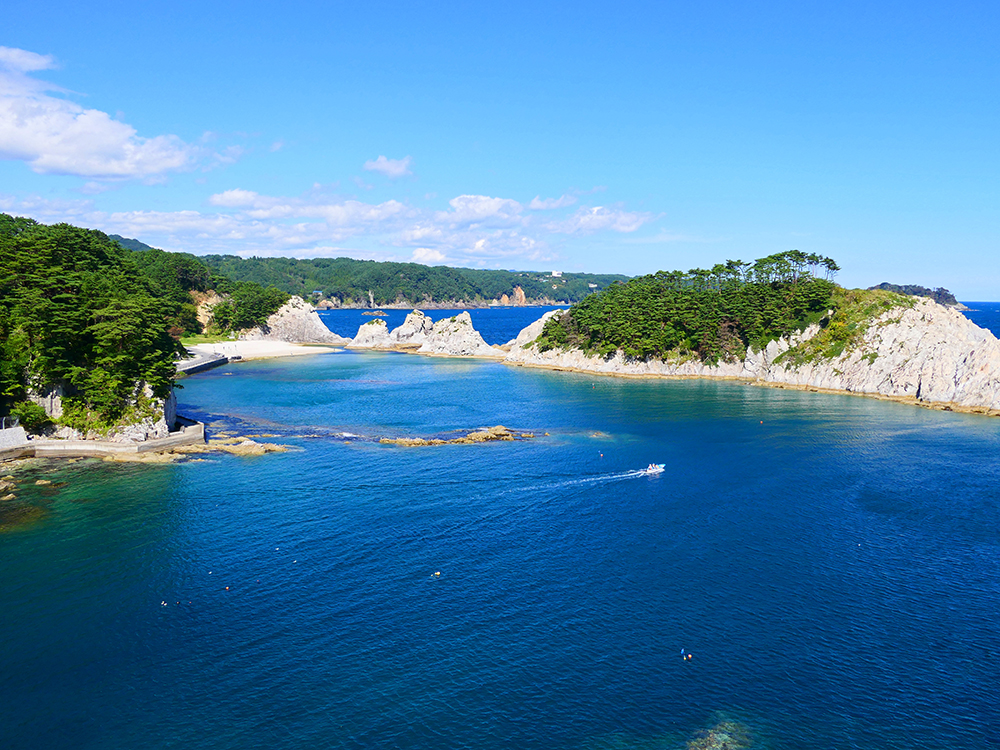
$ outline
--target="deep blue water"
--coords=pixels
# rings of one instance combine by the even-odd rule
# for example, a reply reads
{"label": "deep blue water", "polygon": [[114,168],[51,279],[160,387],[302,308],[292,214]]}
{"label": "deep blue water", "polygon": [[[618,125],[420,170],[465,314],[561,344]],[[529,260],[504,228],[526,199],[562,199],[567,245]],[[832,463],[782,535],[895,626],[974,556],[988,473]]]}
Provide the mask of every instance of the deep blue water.
{"label": "deep blue water", "polygon": [[[556,307],[518,307],[504,308],[495,307],[468,309],[474,328],[480,332],[487,344],[503,344],[515,337],[522,329],[542,316],[547,311],[560,308]],[[346,337],[353,338],[361,325],[371,321],[374,317],[363,315],[364,310],[355,309],[319,310],[320,317],[333,332]],[[410,310],[389,309],[384,311],[387,316],[380,318],[385,321],[390,330],[402,324]],[[463,309],[451,310],[423,310],[434,322],[461,313]]]}
{"label": "deep blue water", "polygon": [[[21,480],[43,477],[69,485],[22,490],[38,518],[16,526],[11,500],[0,509],[0,629],[0,748],[139,748],[677,748],[722,716],[741,721],[766,748],[965,749],[990,747],[1000,732],[996,688],[1000,683],[1000,420],[851,397],[760,388],[724,382],[621,380],[392,353],[342,353],[231,365],[183,380],[182,412],[205,418],[214,430],[278,434],[294,451],[253,458],[225,456],[170,466],[113,465],[95,461],[43,464]],[[424,436],[499,423],[537,435],[522,442],[410,449],[373,443],[377,436]],[[660,477],[635,477],[634,470],[654,461],[668,464]]]}
{"label": "deep blue water", "polygon": [[971,309],[963,313],[979,326],[985,328],[1000,337],[1000,303],[996,302],[964,302],[964,304]]}

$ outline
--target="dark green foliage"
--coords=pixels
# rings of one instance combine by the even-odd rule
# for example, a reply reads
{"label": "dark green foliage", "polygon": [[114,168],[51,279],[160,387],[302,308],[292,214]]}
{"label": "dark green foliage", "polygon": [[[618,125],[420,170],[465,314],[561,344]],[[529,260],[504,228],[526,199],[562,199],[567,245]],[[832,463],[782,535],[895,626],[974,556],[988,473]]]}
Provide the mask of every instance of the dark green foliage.
{"label": "dark green foliage", "polygon": [[288,299],[289,295],[273,287],[263,288],[259,285],[251,282],[239,282],[224,285],[229,298],[213,307],[213,327],[220,332],[241,330],[264,325],[269,317],[281,307]]}
{"label": "dark green foliage", "polygon": [[[542,349],[573,346],[607,357],[620,349],[628,357],[643,359],[671,356],[695,356],[707,362],[744,357],[748,345],[760,349],[772,340],[824,318],[835,286],[830,278],[839,268],[831,259],[792,250],[750,263],[732,260],[708,270],[694,269],[688,272],[660,272],[613,285],[573,306],[565,315],[548,321],[539,342]],[[817,273],[821,267],[828,278],[818,278]]]}
{"label": "dark green foliage", "polygon": [[113,234],[108,237],[113,240],[126,249],[134,251],[144,251],[153,250],[154,248],[136,239],[125,238],[119,235]]}
{"label": "dark green foliage", "polygon": [[61,224],[49,226],[0,214],[0,409],[24,400],[28,387],[62,386],[67,393],[66,408],[72,412],[100,415],[100,421],[113,421],[140,400],[143,384],[148,385],[156,397],[169,394],[175,370],[174,355],[179,347],[167,332],[176,307],[171,299],[159,296],[128,252],[100,232]]}
{"label": "dark green foliage", "polygon": [[168,307],[166,312],[171,328],[182,334],[197,334],[202,332],[190,294],[193,291],[205,291],[211,288],[211,270],[192,255],[184,253],[171,253],[153,248],[131,253],[130,258],[140,270],[155,294],[166,302]]}
{"label": "dark green foliage", "polygon": [[218,273],[236,281],[251,281],[264,286],[273,286],[285,292],[308,298],[314,291],[321,290],[325,297],[338,299],[345,304],[369,304],[369,291],[374,305],[379,306],[402,302],[415,305],[429,301],[444,302],[452,301],[485,302],[498,299],[504,294],[512,297],[515,286],[520,286],[528,299],[548,299],[565,302],[579,301],[593,291],[627,278],[623,276],[566,273],[557,278],[541,272],[521,272],[425,266],[413,263],[363,261],[345,258],[327,259],[255,258],[245,259],[234,256],[211,255],[200,258]]}
{"label": "dark green foliage", "polygon": [[10,409],[10,415],[18,418],[20,426],[24,427],[29,432],[37,432],[51,425],[51,421],[46,413],[44,408],[33,402],[29,401],[24,401],[13,405]]}
{"label": "dark green foliage", "polygon": [[876,286],[869,287],[869,290],[883,290],[913,296],[930,297],[936,302],[943,305],[957,305],[958,301],[950,291],[944,288],[939,288],[931,289],[923,286],[915,285],[898,285],[884,282]]}

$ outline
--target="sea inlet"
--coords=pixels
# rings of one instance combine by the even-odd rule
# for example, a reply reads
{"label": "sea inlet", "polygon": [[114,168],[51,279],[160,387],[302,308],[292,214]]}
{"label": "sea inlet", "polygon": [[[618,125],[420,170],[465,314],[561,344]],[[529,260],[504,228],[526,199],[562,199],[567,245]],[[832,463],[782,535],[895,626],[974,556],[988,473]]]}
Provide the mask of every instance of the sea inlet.
{"label": "sea inlet", "polygon": [[[853,397],[761,388],[728,382],[623,380],[394,353],[345,352],[231,365],[187,378],[179,395],[182,413],[205,420],[214,433],[265,435],[292,450],[256,457],[217,455],[170,465],[40,462],[18,471],[18,504],[0,509],[0,746],[7,748],[542,748],[591,749],[723,747],[712,727],[736,727],[729,748],[986,748],[1000,736],[1000,535],[1000,420]],[[496,424],[536,435],[532,440],[412,448],[378,443],[380,437],[438,437]],[[651,462],[667,464],[657,477],[637,472]]]}

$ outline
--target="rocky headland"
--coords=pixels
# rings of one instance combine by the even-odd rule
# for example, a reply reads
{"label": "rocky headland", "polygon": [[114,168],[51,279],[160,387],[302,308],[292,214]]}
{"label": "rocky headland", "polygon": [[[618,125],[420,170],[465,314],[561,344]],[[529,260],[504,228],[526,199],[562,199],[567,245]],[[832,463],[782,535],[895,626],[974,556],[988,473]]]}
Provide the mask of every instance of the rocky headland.
{"label": "rocky headland", "polygon": [[293,296],[276,312],[270,316],[264,326],[248,330],[240,335],[241,340],[253,341],[258,340],[303,343],[330,344],[338,347],[347,344],[350,340],[333,333],[323,323],[315,309],[301,297]]}
{"label": "rocky headland", "polygon": [[610,357],[592,356],[581,350],[553,348],[542,352],[536,341],[547,318],[562,313],[556,310],[524,329],[511,346],[504,360],[507,364],[620,376],[737,379],[757,384],[856,394],[910,402],[935,408],[994,414],[1000,414],[1000,341],[990,332],[979,327],[958,311],[924,298],[911,298],[860,325],[862,332],[838,353],[820,343],[822,329],[818,324],[790,337],[770,342],[762,351],[749,350],[745,359],[709,364],[693,357],[661,360],[638,360],[625,357],[620,350]]}

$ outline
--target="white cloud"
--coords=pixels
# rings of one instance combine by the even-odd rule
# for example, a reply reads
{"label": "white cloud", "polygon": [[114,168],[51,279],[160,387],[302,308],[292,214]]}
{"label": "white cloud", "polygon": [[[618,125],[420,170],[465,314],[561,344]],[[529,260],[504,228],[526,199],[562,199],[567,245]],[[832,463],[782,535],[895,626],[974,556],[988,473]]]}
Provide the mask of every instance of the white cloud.
{"label": "white cloud", "polygon": [[[16,211],[48,222],[64,220],[139,239],[154,246],[197,253],[227,253],[244,255],[313,257],[336,254],[383,259],[412,259],[417,262],[490,267],[510,267],[517,263],[559,263],[567,235],[584,235],[605,231],[629,233],[656,217],[615,208],[587,207],[544,221],[514,199],[479,195],[460,195],[450,200],[448,210],[438,211],[393,200],[377,203],[360,201],[333,194],[331,186],[314,185],[300,196],[272,196],[237,187],[209,196],[205,211],[131,211],[108,213],[95,210],[93,201],[57,203],[44,199],[19,200],[0,198],[0,210]],[[349,252],[343,250],[345,241],[354,246]]]}
{"label": "white cloud", "polygon": [[55,67],[55,58],[50,55],[43,55],[20,49],[0,46],[0,66],[11,71],[23,72],[32,72],[51,69]]}
{"label": "white cloud", "polygon": [[140,136],[132,126],[96,109],[87,109],[65,98],[51,94],[62,89],[27,74],[56,67],[54,58],[15,48],[0,47],[0,158],[25,161],[36,173],[71,175],[95,179],[112,180],[136,178],[154,180],[170,172],[193,168],[202,158],[213,164],[232,163],[242,152],[234,146],[214,155],[185,142],[174,135]]}
{"label": "white cloud", "polygon": [[488,223],[492,225],[507,225],[521,223],[520,215],[522,210],[521,204],[516,200],[476,195],[460,195],[448,202],[453,211],[437,212],[436,216],[439,221],[447,222],[453,225],[468,225]]}
{"label": "white cloud", "polygon": [[430,265],[444,263],[447,258],[442,252],[431,248],[417,247],[413,252],[411,258],[412,262]]}
{"label": "white cloud", "polygon": [[638,212],[630,212],[598,206],[599,207],[582,207],[566,220],[553,222],[547,225],[548,230],[556,233],[573,234],[588,234],[603,230],[608,230],[625,233],[633,232],[649,221],[654,218],[651,214]]}
{"label": "white cloud", "polygon": [[542,199],[537,195],[528,205],[529,210],[550,210],[562,208],[575,204],[577,201],[577,197],[567,194],[563,194],[560,198],[556,199],[551,198],[547,199]]}
{"label": "white cloud", "polygon": [[412,174],[409,166],[412,160],[410,155],[398,160],[388,159],[383,155],[380,155],[376,160],[369,160],[364,163],[363,168],[368,171],[376,171],[392,179],[394,179]]}
{"label": "white cloud", "polygon": [[259,197],[256,192],[239,189],[230,189],[218,194],[210,195],[209,202],[211,205],[224,207],[236,207],[253,206]]}

